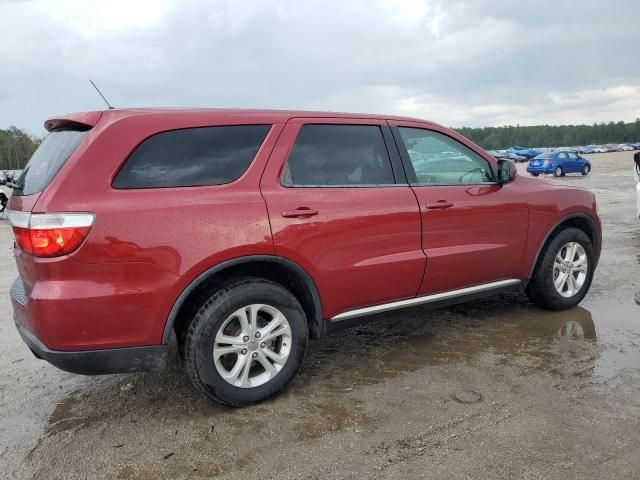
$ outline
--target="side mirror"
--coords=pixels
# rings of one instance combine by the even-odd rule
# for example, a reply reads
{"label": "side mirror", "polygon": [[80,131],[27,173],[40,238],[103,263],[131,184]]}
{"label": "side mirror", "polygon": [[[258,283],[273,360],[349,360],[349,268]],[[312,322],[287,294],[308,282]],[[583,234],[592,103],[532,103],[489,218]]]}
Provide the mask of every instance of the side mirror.
{"label": "side mirror", "polygon": [[508,183],[514,180],[517,174],[517,170],[515,165],[512,161],[505,159],[498,159],[498,183],[505,184],[503,183]]}

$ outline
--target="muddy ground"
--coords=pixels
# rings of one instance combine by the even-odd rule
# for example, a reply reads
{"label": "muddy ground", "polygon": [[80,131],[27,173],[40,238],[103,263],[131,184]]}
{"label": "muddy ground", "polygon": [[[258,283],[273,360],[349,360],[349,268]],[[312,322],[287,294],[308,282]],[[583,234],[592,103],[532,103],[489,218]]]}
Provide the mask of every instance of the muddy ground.
{"label": "muddy ground", "polygon": [[597,194],[604,226],[604,251],[590,292],[579,308],[563,312],[548,312],[537,309],[518,296],[504,296],[434,312],[417,309],[382,315],[373,323],[348,330],[312,344],[300,374],[284,394],[261,405],[235,410],[211,404],[191,388],[175,355],[166,372],[89,378],[65,373],[35,359],[20,340],[13,325],[7,290],[15,275],[9,227],[0,224],[0,478],[110,478],[133,479],[180,478],[526,478],[640,478],[640,221],[634,217],[634,189],[631,153],[590,155],[594,170],[588,177],[568,176],[563,180],[592,189]]}

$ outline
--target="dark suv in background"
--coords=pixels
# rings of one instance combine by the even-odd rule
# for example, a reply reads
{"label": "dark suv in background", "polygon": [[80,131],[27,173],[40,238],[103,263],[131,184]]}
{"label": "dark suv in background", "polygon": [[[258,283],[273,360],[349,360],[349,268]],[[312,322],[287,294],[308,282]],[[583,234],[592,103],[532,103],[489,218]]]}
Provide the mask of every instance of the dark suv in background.
{"label": "dark suv in background", "polygon": [[309,338],[323,336],[335,323],[413,305],[439,306],[504,291],[523,289],[536,304],[556,310],[574,306],[587,294],[600,252],[601,233],[594,194],[556,181],[518,177],[510,161],[497,160],[460,135],[434,123],[399,117],[305,112],[193,109],[185,110],[126,109],[74,114],[46,121],[49,134],[25,168],[9,205],[9,219],[15,234],[15,256],[19,274],[11,289],[16,327],[34,354],[67,371],[89,374],[159,369],[164,366],[170,337],[174,331],[191,381],[213,400],[234,406],[260,401],[283,389],[301,365]]}

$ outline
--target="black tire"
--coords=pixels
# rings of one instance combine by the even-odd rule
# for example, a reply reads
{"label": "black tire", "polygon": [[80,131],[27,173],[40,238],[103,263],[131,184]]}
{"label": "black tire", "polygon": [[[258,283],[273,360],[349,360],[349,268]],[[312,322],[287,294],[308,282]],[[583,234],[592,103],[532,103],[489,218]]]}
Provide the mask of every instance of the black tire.
{"label": "black tire", "polygon": [[[538,259],[533,275],[526,288],[526,293],[529,299],[538,306],[553,310],[562,310],[574,307],[582,300],[588,291],[592,281],[595,262],[595,253],[589,237],[581,230],[574,228],[564,228],[557,233],[545,245]],[[587,256],[588,264],[585,281],[579,291],[571,297],[564,297],[558,293],[553,282],[553,272],[555,257],[563,246],[569,242],[577,242],[583,247]]]}
{"label": "black tire", "polygon": [[531,174],[535,177],[538,177],[539,175],[539,173],[533,173]]}
{"label": "black tire", "polygon": [[585,176],[589,174],[590,172],[590,167],[589,165],[585,165],[582,170],[582,175]]}
{"label": "black tire", "polygon": [[564,176],[564,173],[561,167],[559,166],[555,168],[553,173],[554,177],[557,177]]}
{"label": "black tire", "polygon": [[[184,338],[184,350],[186,370],[193,384],[215,402],[230,406],[238,407],[259,402],[276,395],[286,387],[298,370],[304,358],[308,340],[307,320],[304,311],[295,296],[279,284],[256,278],[249,278],[233,283],[218,291],[205,301],[190,323]],[[291,332],[291,351],[282,369],[270,380],[259,386],[248,388],[237,387],[227,382],[216,369],[213,358],[213,347],[217,332],[228,317],[242,307],[252,304],[264,304],[277,308],[287,319]]]}

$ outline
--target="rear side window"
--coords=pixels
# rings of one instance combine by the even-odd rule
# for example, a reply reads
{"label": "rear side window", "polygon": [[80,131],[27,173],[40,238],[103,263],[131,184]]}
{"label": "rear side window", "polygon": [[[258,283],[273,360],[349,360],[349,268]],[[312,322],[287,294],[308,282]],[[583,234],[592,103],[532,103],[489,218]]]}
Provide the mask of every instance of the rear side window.
{"label": "rear side window", "polygon": [[284,186],[360,186],[394,184],[395,181],[388,152],[379,126],[365,125],[332,125],[306,124],[300,129],[283,175],[282,182]]}
{"label": "rear side window", "polygon": [[240,125],[238,126],[227,126],[205,127],[177,130],[160,133],[143,141],[130,156],[115,178],[112,187],[120,189],[201,186],[225,184],[238,179],[248,168],[272,125]]}
{"label": "rear side window", "polygon": [[13,195],[19,196],[24,195],[29,195],[41,192],[51,181],[78,146],[86,134],[86,131],[68,130],[56,131],[49,133],[34,153],[16,182],[17,187],[13,191]]}

